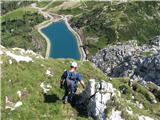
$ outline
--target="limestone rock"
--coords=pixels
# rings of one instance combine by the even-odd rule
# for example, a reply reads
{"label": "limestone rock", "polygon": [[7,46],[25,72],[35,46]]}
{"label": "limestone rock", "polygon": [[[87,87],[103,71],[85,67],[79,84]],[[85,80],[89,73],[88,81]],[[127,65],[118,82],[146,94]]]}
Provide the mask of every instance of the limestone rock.
{"label": "limestone rock", "polygon": [[107,102],[111,99],[113,92],[114,94],[114,89],[111,83],[108,83],[104,81],[103,80],[99,82],[95,82],[95,81],[96,80],[93,79],[89,80],[85,90],[82,92],[80,96],[81,96],[80,101],[79,99],[79,104],[84,105],[87,109],[87,111],[88,115],[92,117],[97,120],[104,120],[106,119],[105,114],[104,112],[107,106],[106,107]]}
{"label": "limestone rock", "polygon": [[16,60],[16,62],[22,62],[20,61],[25,62],[33,62],[32,58],[31,58],[27,56],[23,56],[14,54],[9,51],[7,51],[6,54],[14,60]]}
{"label": "limestone rock", "polygon": [[149,46],[148,44],[141,45],[143,46],[138,46],[137,41],[133,40],[130,41],[126,43],[120,43],[116,45],[110,45],[103,49],[99,51],[96,55],[91,57],[90,60],[98,67],[107,75],[111,77],[130,77],[130,79],[136,80],[147,81],[151,81],[157,84],[158,85],[160,85],[160,36],[151,39]]}
{"label": "limestone rock", "polygon": [[108,120],[123,120],[125,119],[121,118],[121,113],[123,112],[113,109],[112,108],[112,112],[111,115]]}

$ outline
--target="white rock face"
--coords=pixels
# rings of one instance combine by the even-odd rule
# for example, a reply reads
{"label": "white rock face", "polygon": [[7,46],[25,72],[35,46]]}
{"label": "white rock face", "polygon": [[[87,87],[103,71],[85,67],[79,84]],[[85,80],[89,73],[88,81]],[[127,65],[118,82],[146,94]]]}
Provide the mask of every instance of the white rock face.
{"label": "white rock face", "polygon": [[31,50],[27,50],[26,53],[27,54],[38,55],[36,53]]}
{"label": "white rock face", "polygon": [[25,62],[33,62],[32,58],[28,57],[29,56],[23,57],[25,56],[16,55],[12,53],[9,51],[7,51],[6,54],[10,57],[18,62],[22,62],[20,61]]}
{"label": "white rock face", "polygon": [[127,109],[126,108],[126,112],[131,115],[133,115],[133,110],[132,112],[131,108]]}
{"label": "white rock face", "polygon": [[3,64],[3,61],[0,61],[0,64]]}
{"label": "white rock face", "polygon": [[15,103],[14,108],[20,107],[22,104],[22,103],[23,102],[19,101]]}
{"label": "white rock face", "polygon": [[46,70],[46,75],[51,76],[52,78],[53,75],[50,70]]}
{"label": "white rock face", "polygon": [[35,57],[38,59],[45,59],[40,55],[39,55]]}
{"label": "white rock face", "polygon": [[0,55],[3,55],[4,54],[3,51],[0,50]]}
{"label": "white rock face", "polygon": [[99,120],[106,120],[105,114],[104,112],[106,108],[106,104],[110,99],[111,98],[113,93],[114,93],[114,89],[111,83],[108,83],[102,80],[102,81],[96,83],[94,79],[90,79],[88,82],[87,86],[86,87],[85,91],[82,92],[80,96],[81,96],[80,103],[82,103],[87,106],[87,109],[88,115],[93,117],[94,119]]}
{"label": "white rock face", "polygon": [[154,120],[154,119],[147,116],[144,116],[142,115],[137,118],[140,120]]}
{"label": "white rock face", "polygon": [[12,64],[12,60],[9,60],[9,64]]}
{"label": "white rock face", "polygon": [[0,45],[0,48],[6,48],[4,46]]}
{"label": "white rock face", "polygon": [[19,98],[22,96],[22,92],[20,91],[21,90],[17,91],[17,94]]}
{"label": "white rock face", "polygon": [[85,90],[88,95],[88,96],[92,96],[95,92],[95,80],[94,79],[90,79],[89,81],[89,85],[88,83]]}
{"label": "white rock face", "polygon": [[112,113],[108,120],[125,120],[121,118],[121,113],[123,112],[113,109],[112,108]]}
{"label": "white rock face", "polygon": [[[43,59],[45,58],[41,56],[43,55],[38,54],[31,50],[26,50],[21,48],[17,48],[16,46],[16,48],[12,48],[9,50],[0,45],[0,55],[6,55],[10,57],[11,58],[13,59],[11,60],[16,60],[18,62],[33,62],[32,58],[33,60],[35,58],[39,59]],[[12,64],[10,60],[9,63],[10,64]]]}
{"label": "white rock face", "polygon": [[81,95],[82,96],[80,100],[80,103],[83,103],[87,100],[93,95],[95,94],[95,79],[90,79],[88,82],[87,87],[86,85],[85,91],[82,92]]}
{"label": "white rock face", "polygon": [[19,107],[23,104],[21,101],[19,101],[15,103],[14,103],[10,100],[9,99],[6,95],[5,104],[6,102],[5,109],[10,109],[12,111]]}
{"label": "white rock face", "polygon": [[45,84],[43,81],[40,85],[40,86],[43,90],[44,93],[47,93],[51,90],[49,89],[53,87],[49,84]]}
{"label": "white rock face", "polygon": [[17,51],[18,52],[22,55],[24,56],[29,55],[30,57],[30,55],[35,57],[36,58],[41,59],[45,59],[39,54],[38,54],[31,50],[25,50],[21,48],[12,48],[13,51]]}
{"label": "white rock face", "polygon": [[14,110],[14,103],[10,100],[9,99],[7,95],[5,98],[5,109],[9,109]]}
{"label": "white rock face", "polygon": [[142,103],[139,103],[139,101],[136,101],[137,108],[138,107],[141,109],[145,108],[144,107]]}

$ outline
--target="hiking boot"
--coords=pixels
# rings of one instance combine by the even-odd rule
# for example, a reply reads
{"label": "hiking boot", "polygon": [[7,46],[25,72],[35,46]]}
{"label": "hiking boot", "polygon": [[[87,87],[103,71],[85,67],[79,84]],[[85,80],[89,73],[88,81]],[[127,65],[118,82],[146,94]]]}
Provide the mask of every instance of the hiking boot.
{"label": "hiking boot", "polygon": [[64,103],[65,105],[68,101],[68,96],[65,96],[63,104]]}
{"label": "hiking boot", "polygon": [[69,101],[66,100],[64,100],[63,103],[65,104]]}

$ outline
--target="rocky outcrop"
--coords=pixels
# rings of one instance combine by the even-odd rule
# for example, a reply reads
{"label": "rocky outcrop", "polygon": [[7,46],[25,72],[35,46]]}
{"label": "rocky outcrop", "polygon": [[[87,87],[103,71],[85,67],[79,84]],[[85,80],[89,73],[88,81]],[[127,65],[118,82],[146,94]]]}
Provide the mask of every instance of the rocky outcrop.
{"label": "rocky outcrop", "polygon": [[108,120],[124,120],[121,116],[122,112],[114,109],[112,109],[112,111],[111,115]]}
{"label": "rocky outcrop", "polygon": [[[9,64],[11,64],[15,62],[19,63],[20,62],[29,62],[27,63],[31,62],[34,62],[33,58],[34,59],[44,59],[41,55],[36,53],[31,50],[25,50],[21,48],[12,48],[8,49],[0,45],[0,56],[6,56],[10,58],[9,60]],[[4,61],[1,61],[0,59],[0,64],[3,64]]]}
{"label": "rocky outcrop", "polygon": [[157,36],[151,40],[149,45],[147,44],[140,46],[137,45],[137,41],[133,40],[126,43],[119,43],[116,45],[110,45],[107,47],[101,50],[94,56],[92,56],[90,60],[97,66],[107,75],[111,76],[112,77],[129,77],[134,80],[151,81],[157,84],[158,85],[160,85],[160,36]]}
{"label": "rocky outcrop", "polygon": [[[124,112],[124,109],[122,113],[121,109],[117,109],[116,106],[112,106],[111,112],[109,115],[107,112],[107,118],[105,110],[108,110],[109,106],[108,105],[115,100],[118,101],[121,99],[120,95],[118,95],[118,90],[114,88],[113,88],[112,84],[102,80],[97,82],[96,83],[95,79],[90,79],[88,82],[87,86],[86,84],[86,89],[80,94],[78,100],[77,98],[76,104],[78,109],[81,109],[81,112],[85,112],[86,110],[86,115],[91,117],[95,120],[124,120],[127,118],[123,116]],[[138,113],[133,113],[132,108],[126,105],[126,113],[133,117],[134,114],[135,119],[144,120],[153,120],[151,117],[137,114]],[[136,104],[130,102],[130,103],[138,107],[136,108],[142,109],[144,106],[140,103],[137,101],[136,100]],[[114,97],[114,100],[111,98]],[[128,102],[127,100],[126,102]]]}
{"label": "rocky outcrop", "polygon": [[106,120],[105,113],[106,105],[107,103],[111,98],[114,94],[114,90],[112,84],[110,83],[104,82],[106,81],[101,81],[96,83],[94,79],[90,79],[88,83],[85,90],[81,93],[80,97],[80,101],[79,99],[78,104],[82,106],[82,105],[87,108],[87,114],[92,117],[96,120]]}

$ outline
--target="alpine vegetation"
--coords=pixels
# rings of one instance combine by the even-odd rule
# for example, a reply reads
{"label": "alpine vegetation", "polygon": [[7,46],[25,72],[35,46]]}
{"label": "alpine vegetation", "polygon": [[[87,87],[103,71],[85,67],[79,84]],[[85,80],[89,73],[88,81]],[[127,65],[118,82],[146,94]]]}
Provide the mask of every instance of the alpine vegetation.
{"label": "alpine vegetation", "polygon": [[[59,84],[61,78],[61,74],[66,71],[65,69],[70,68],[70,64],[74,63],[72,66],[75,64],[72,59],[55,59],[57,60],[49,59],[45,59],[39,55],[33,52],[27,53],[22,49],[14,49],[12,48],[8,49],[2,46],[1,47],[1,51],[2,81],[2,119],[13,119],[11,118],[20,119],[18,118],[26,119],[31,119],[35,118],[40,119],[60,119],[92,119],[103,120],[107,119],[112,120],[117,120],[121,119],[130,120],[153,119],[158,120],[159,119],[160,92],[160,88],[153,83],[147,83],[144,87],[140,82],[136,81],[131,81],[127,78],[114,78],[108,77],[102,72],[97,68],[95,68],[94,64],[88,61],[75,61],[78,65],[78,72],[82,75],[85,86],[83,89],[78,83],[78,88],[71,101],[67,101],[70,103],[63,104],[62,96],[65,91],[64,89],[60,89]],[[16,56],[20,56],[27,57],[31,58],[34,62],[22,61],[17,62],[14,58],[8,55],[8,53],[12,53]],[[10,59],[13,62],[10,65]],[[23,55],[21,54],[23,50]]]}
{"label": "alpine vegetation", "polygon": [[35,1],[7,1],[1,0],[2,11],[1,22],[2,27],[1,31],[2,35],[2,45],[0,45],[1,97],[1,118],[4,120],[160,120],[160,18],[160,1],[130,1],[124,0],[114,1],[116,0],[104,1],[71,0],[59,1],[54,0],[45,1],[41,0]]}

